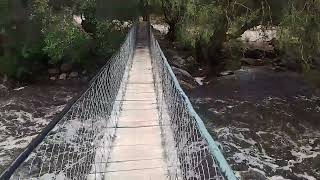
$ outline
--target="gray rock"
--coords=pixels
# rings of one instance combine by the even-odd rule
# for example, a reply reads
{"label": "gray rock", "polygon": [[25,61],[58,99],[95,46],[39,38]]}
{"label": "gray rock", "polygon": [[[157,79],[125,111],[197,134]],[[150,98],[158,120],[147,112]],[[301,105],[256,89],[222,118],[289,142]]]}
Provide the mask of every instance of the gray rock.
{"label": "gray rock", "polygon": [[241,60],[240,60],[243,64],[247,65],[256,66],[260,66],[264,65],[264,61],[260,59],[246,58],[241,58]]}
{"label": "gray rock", "polygon": [[192,64],[196,63],[196,61],[194,57],[193,56],[189,56],[186,60],[188,63],[192,63]]}
{"label": "gray rock", "polygon": [[172,68],[172,69],[176,76],[183,76],[187,77],[191,79],[193,79],[193,77],[190,73],[185,70],[179,68],[173,67]]}
{"label": "gray rock", "polygon": [[179,83],[182,88],[189,91],[194,89],[198,86],[196,86],[192,83],[187,82],[182,80],[179,80]]}
{"label": "gray rock", "polygon": [[57,79],[55,76],[50,77],[49,79],[53,81]]}
{"label": "gray rock", "polygon": [[70,63],[63,63],[60,67],[61,72],[65,73],[70,72],[72,71],[73,65]]}
{"label": "gray rock", "polygon": [[232,75],[235,73],[233,71],[227,70],[228,71],[224,71],[219,74],[221,76],[225,76]]}
{"label": "gray rock", "polygon": [[185,89],[190,90],[195,88],[199,86],[199,85],[195,80],[191,74],[190,76],[190,73],[185,70],[174,67],[172,67],[172,69],[174,73],[178,79],[181,86]]}
{"label": "gray rock", "polygon": [[60,73],[59,79],[62,80],[66,80],[67,78],[67,74],[66,73],[62,73],[61,75]]}
{"label": "gray rock", "polygon": [[250,180],[267,180],[267,179],[264,174],[263,174],[260,172],[250,169],[250,170],[246,172],[242,172],[241,175],[241,179]]}
{"label": "gray rock", "polygon": [[77,78],[79,75],[79,73],[77,72],[72,72],[69,74],[69,78]]}
{"label": "gray rock", "polygon": [[50,75],[55,75],[59,74],[59,69],[55,68],[50,68],[52,69],[48,69],[49,76]]}
{"label": "gray rock", "polygon": [[172,61],[171,61],[173,65],[174,65],[181,68],[182,67],[186,64],[186,60],[179,56],[175,55],[174,57],[173,55]]}
{"label": "gray rock", "polygon": [[198,66],[198,62],[197,61],[193,56],[189,56],[186,60],[186,61],[185,67],[188,69],[193,69],[197,67]]}

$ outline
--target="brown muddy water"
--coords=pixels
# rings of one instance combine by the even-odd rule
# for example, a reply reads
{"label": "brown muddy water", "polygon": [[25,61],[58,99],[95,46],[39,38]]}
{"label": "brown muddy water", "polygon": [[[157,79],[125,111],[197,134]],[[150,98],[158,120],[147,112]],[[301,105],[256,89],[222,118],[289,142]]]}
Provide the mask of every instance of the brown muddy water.
{"label": "brown muddy water", "polygon": [[289,179],[298,180],[313,180],[320,179],[320,97],[317,89],[310,86],[297,74],[292,72],[281,72],[277,73],[265,67],[257,68],[244,68],[235,72],[235,74],[218,78],[211,78],[208,83],[188,93],[196,109],[205,122],[210,132],[217,141],[228,161],[241,179],[250,180],[268,179],[277,180]]}
{"label": "brown muddy water", "polygon": [[69,81],[62,81],[39,83],[23,87],[19,87],[8,91],[10,93],[4,97],[0,97],[0,173],[14,160],[31,141],[53,118],[57,114],[64,108],[67,102],[78,94],[83,89],[84,85],[80,82],[68,80]]}

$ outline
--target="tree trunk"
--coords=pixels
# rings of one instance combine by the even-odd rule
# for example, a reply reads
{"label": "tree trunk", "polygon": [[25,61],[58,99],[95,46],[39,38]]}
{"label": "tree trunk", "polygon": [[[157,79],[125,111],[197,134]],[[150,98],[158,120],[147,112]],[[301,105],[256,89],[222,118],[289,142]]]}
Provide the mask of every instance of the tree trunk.
{"label": "tree trunk", "polygon": [[216,31],[214,35],[210,38],[209,42],[207,42],[201,38],[197,39],[196,42],[196,54],[203,64],[204,65],[213,66],[211,65],[216,65],[220,63],[219,60],[222,56],[221,51],[223,47],[223,43],[226,41],[227,37],[227,31],[228,29],[226,24],[223,26],[222,24],[221,28]]}
{"label": "tree trunk", "polygon": [[176,23],[168,23],[169,25],[169,31],[167,35],[168,39],[172,41],[175,41],[176,39]]}

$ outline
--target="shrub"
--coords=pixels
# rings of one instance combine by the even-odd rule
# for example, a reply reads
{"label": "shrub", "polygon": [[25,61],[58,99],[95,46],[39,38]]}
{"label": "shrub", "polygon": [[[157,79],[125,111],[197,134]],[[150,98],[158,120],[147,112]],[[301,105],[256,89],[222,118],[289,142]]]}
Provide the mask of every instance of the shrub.
{"label": "shrub", "polygon": [[111,55],[117,51],[123,40],[127,31],[127,29],[126,28],[122,28],[120,23],[108,21],[104,21],[99,21],[97,24],[97,30],[96,34],[97,48],[96,54],[105,57],[107,57]]}
{"label": "shrub", "polygon": [[295,61],[298,59],[302,65],[302,66],[305,71],[310,71],[313,59],[320,54],[320,11],[320,1],[307,1],[304,7],[299,7],[299,5],[294,3],[288,11],[286,15],[280,24],[279,41],[279,47],[282,53],[282,55],[286,60],[290,60]]}
{"label": "shrub", "polygon": [[74,24],[71,19],[65,19],[62,17],[56,17],[53,24],[48,27],[45,32],[45,46],[42,50],[51,58],[50,62],[54,64],[58,63],[64,59],[68,59],[72,62],[76,62],[80,63],[87,58],[87,56],[90,50],[89,45],[91,40],[90,36],[79,27]]}

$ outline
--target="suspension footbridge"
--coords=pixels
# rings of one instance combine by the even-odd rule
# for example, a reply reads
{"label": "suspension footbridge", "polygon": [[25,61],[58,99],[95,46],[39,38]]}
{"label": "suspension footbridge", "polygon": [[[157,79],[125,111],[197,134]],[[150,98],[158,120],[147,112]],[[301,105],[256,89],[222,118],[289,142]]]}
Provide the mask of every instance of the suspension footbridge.
{"label": "suspension footbridge", "polygon": [[235,176],[216,144],[206,129],[202,121],[193,108],[190,102],[180,86],[147,23],[141,23],[132,27],[118,53],[113,56],[92,80],[89,87],[69,104],[60,115],[56,118],[39,134],[2,175],[0,179],[38,179],[42,180],[51,179],[63,180],[68,179],[109,180],[216,180],[224,179],[235,180]]}

